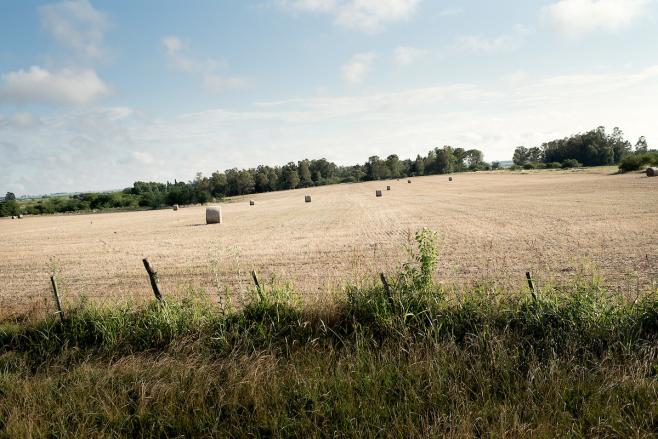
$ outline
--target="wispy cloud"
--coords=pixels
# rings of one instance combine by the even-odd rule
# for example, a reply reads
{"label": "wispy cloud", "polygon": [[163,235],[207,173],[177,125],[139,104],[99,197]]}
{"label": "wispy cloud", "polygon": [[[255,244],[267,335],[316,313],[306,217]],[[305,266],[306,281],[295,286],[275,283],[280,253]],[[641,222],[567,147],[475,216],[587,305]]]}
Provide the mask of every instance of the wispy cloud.
{"label": "wispy cloud", "polygon": [[458,37],[454,45],[454,49],[460,51],[485,53],[489,54],[510,51],[514,50],[520,47],[526,37],[532,33],[532,30],[522,25],[517,24],[510,33],[499,35],[492,37],[487,37],[480,35],[467,35]]}
{"label": "wispy cloud", "polygon": [[58,43],[71,48],[80,55],[94,59],[103,59],[107,57],[107,50],[104,43],[104,36],[109,26],[109,20],[106,14],[94,8],[88,0],[70,0],[53,4],[41,6],[38,9],[42,27],[53,36]]}
{"label": "wispy cloud", "polygon": [[361,83],[370,72],[372,65],[376,58],[376,54],[372,52],[355,54],[348,63],[342,66],[341,71],[343,79],[353,84]]}
{"label": "wispy cloud", "polygon": [[410,18],[415,12],[421,0],[277,0],[276,3],[280,6],[290,10],[330,14],[337,25],[367,33],[373,33],[381,31],[386,25]]}
{"label": "wispy cloud", "polygon": [[394,61],[397,65],[402,66],[408,65],[413,63],[429,54],[427,50],[411,46],[397,46],[394,51]]}
{"label": "wispy cloud", "polygon": [[4,101],[15,103],[45,103],[65,105],[80,105],[87,104],[110,93],[110,88],[103,80],[98,77],[95,71],[90,69],[78,70],[65,69],[52,72],[37,66],[33,66],[28,70],[20,70],[2,75],[2,82],[0,86],[0,102]]}
{"label": "wispy cloud", "polygon": [[645,16],[653,0],[560,0],[552,4],[544,6],[541,13],[544,20],[560,32],[568,36],[575,37],[590,33],[598,30],[607,31],[618,31],[629,27],[636,21]]}
{"label": "wispy cloud", "polygon": [[221,73],[221,69],[225,69],[225,63],[220,60],[212,58],[201,59],[192,55],[188,44],[179,37],[171,35],[161,38],[161,45],[166,56],[170,63],[177,69],[196,76],[201,80],[207,90],[214,92],[221,92],[226,90],[247,87],[250,83],[249,79],[237,76],[228,76]]}

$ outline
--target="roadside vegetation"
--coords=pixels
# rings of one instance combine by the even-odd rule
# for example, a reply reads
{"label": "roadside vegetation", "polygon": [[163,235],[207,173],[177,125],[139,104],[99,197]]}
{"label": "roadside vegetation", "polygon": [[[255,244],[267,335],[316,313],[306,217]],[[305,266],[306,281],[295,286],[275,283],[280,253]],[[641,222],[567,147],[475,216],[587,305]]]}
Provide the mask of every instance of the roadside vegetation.
{"label": "roadside vegetation", "polygon": [[631,299],[606,292],[595,279],[582,280],[565,287],[548,287],[532,293],[500,291],[482,286],[454,295],[446,292],[431,279],[438,259],[433,232],[421,230],[407,262],[385,282],[347,290],[322,304],[305,304],[287,285],[266,285],[241,299],[227,291],[217,298],[200,293],[182,300],[168,300],[143,307],[122,306],[98,307],[83,302],[67,311],[64,323],[56,315],[44,320],[18,319],[0,325],[0,435],[7,437],[170,437],[265,436],[269,437],[366,436],[407,437],[446,436],[600,436],[649,437],[658,433],[658,292]]}

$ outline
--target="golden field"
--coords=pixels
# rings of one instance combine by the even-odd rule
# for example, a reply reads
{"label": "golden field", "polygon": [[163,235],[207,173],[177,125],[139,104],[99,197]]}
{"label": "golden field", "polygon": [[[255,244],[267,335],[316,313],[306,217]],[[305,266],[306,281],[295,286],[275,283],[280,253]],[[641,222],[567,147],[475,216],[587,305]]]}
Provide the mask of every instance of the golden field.
{"label": "golden field", "polygon": [[[250,270],[256,270],[264,282],[273,277],[289,282],[309,299],[321,298],[347,282],[370,281],[379,271],[392,272],[408,257],[405,248],[416,230],[426,226],[439,232],[440,261],[435,279],[448,285],[461,286],[484,282],[502,287],[523,288],[526,270],[531,270],[540,284],[559,282],[578,276],[601,275],[606,285],[630,295],[658,286],[658,179],[635,173],[616,175],[614,167],[572,171],[490,172],[455,174],[451,183],[445,175],[387,181],[339,185],[255,195],[222,202],[223,224],[205,226],[205,206],[149,211],[30,217],[0,220],[0,307],[4,315],[52,306],[49,276],[56,269],[65,304],[81,294],[97,301],[141,301],[153,295],[141,259],[146,256],[157,271],[165,296],[202,288],[211,295],[227,287],[243,291],[251,286]],[[304,203],[305,193],[313,196],[313,203]],[[383,189],[383,198],[375,197],[375,189]]]}

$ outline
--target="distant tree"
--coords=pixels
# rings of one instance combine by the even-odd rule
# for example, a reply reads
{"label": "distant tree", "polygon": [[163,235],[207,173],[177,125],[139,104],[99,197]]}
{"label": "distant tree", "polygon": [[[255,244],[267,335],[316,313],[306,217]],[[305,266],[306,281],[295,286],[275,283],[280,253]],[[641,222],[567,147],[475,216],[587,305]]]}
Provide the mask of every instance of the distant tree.
{"label": "distant tree", "polygon": [[386,165],[388,169],[390,178],[399,178],[402,174],[402,163],[397,155],[393,154],[387,157],[386,161]]}
{"label": "distant tree", "polygon": [[649,151],[648,150],[648,146],[646,138],[644,136],[640,136],[638,140],[635,145],[635,152],[641,153]]}
{"label": "distant tree", "polygon": [[300,182],[299,173],[298,175],[297,166],[294,162],[290,162],[282,168],[283,184],[283,189],[294,189],[298,187]]}
{"label": "distant tree", "polygon": [[5,197],[5,201],[9,201],[16,200],[16,197],[14,193],[12,192],[7,192]]}
{"label": "distant tree", "polygon": [[529,149],[523,146],[519,146],[515,148],[515,149],[513,157],[513,163],[518,166],[522,166],[527,163],[528,163],[529,159]]}
{"label": "distant tree", "polygon": [[308,187],[313,186],[313,181],[309,165],[310,164],[309,160],[303,160],[298,163],[298,175],[300,179],[300,187]]}
{"label": "distant tree", "polygon": [[416,175],[421,176],[425,174],[425,162],[423,158],[419,155],[417,155],[417,157],[413,164],[413,173]]}

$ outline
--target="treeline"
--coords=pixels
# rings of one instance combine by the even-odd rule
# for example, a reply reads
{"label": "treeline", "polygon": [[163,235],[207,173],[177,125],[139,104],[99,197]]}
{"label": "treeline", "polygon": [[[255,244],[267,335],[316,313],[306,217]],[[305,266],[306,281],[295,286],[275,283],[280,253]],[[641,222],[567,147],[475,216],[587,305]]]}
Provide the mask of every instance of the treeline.
{"label": "treeline", "polygon": [[262,165],[255,168],[243,169],[232,168],[223,172],[217,171],[208,176],[198,173],[193,181],[185,182],[135,182],[132,187],[113,193],[86,193],[69,196],[51,197],[30,201],[13,202],[11,208],[3,208],[4,202],[0,202],[0,216],[16,215],[19,211],[28,214],[39,214],[116,209],[158,208],[169,205],[178,204],[182,205],[199,204],[229,196],[243,195],[343,183],[347,183],[478,170],[486,170],[499,167],[497,163],[485,163],[481,150],[446,147],[431,149],[426,156],[419,155],[414,159],[401,159],[393,153],[384,159],[377,156],[371,156],[365,164],[350,166],[340,166],[325,159],[311,160],[306,159],[296,163],[291,162],[283,166],[270,166]]}
{"label": "treeline", "polygon": [[545,168],[587,166],[601,166],[619,164],[627,157],[636,154],[646,153],[649,149],[645,137],[639,137],[634,149],[629,141],[625,139],[622,130],[616,127],[611,134],[607,134],[604,127],[600,126],[594,130],[547,142],[538,147],[531,147],[519,146],[514,150],[513,161],[516,166],[523,167],[527,169],[538,168]]}
{"label": "treeline", "polygon": [[326,185],[330,184],[366,181],[477,170],[491,169],[491,165],[484,161],[482,151],[475,149],[469,149],[446,147],[432,149],[426,156],[417,156],[415,160],[410,159],[402,160],[396,155],[390,155],[385,159],[373,155],[364,165],[340,166],[323,158],[318,160],[303,160],[296,163],[291,162],[283,166],[260,166],[248,169],[230,169],[223,172],[217,171],[206,177],[199,173],[193,181],[187,182],[162,183],[152,182],[135,182],[133,186],[124,190],[122,194],[138,196],[138,206],[156,208],[167,205],[204,203],[212,199],[220,199],[227,196],[243,195]]}

